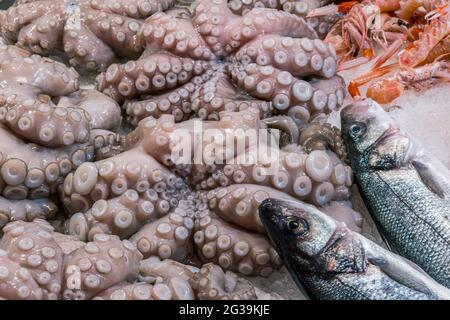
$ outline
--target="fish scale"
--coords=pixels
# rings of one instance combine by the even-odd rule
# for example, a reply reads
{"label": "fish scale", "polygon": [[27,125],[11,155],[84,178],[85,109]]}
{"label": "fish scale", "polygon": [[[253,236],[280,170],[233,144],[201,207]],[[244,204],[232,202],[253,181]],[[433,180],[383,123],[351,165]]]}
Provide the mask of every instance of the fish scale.
{"label": "fish scale", "polygon": [[402,285],[380,271],[376,266],[368,265],[364,273],[345,273],[332,277],[328,277],[317,275],[308,275],[302,274],[302,283],[312,295],[319,299],[326,300],[412,300],[425,300],[436,299],[433,297]]}
{"label": "fish scale", "polygon": [[419,265],[429,274],[445,286],[450,287],[450,222],[448,218],[450,211],[450,201],[439,197],[428,189],[422,182],[416,171],[412,169],[402,169],[376,171],[356,169],[355,174],[363,197],[373,216],[380,226],[389,243],[402,255],[412,260]]}

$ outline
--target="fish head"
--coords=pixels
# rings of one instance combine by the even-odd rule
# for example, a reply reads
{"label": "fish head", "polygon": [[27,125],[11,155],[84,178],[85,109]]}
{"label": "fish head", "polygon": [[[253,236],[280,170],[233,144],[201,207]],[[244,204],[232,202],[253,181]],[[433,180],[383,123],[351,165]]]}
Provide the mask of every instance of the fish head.
{"label": "fish head", "polygon": [[326,248],[334,234],[338,226],[337,222],[316,208],[312,206],[299,201],[279,200],[270,198],[263,201],[259,208],[259,215],[269,237],[282,258],[287,260],[296,259],[296,264],[300,264],[306,267]]}
{"label": "fish head", "polygon": [[353,162],[363,159],[367,160],[365,163],[373,168],[382,169],[389,169],[400,166],[404,161],[410,148],[410,138],[404,133],[400,131],[398,122],[394,119],[379,105],[374,101],[370,99],[361,99],[345,107],[341,113],[341,128],[343,137],[348,149],[350,159]]}

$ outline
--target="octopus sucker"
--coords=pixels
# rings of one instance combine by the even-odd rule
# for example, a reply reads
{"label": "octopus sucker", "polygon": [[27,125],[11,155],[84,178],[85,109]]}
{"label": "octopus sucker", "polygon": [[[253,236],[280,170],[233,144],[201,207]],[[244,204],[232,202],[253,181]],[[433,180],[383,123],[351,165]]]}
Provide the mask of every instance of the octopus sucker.
{"label": "octopus sucker", "polygon": [[[253,164],[248,165],[228,164],[216,172],[209,178],[202,181],[199,185],[199,189],[203,189],[210,190],[221,186],[224,187],[233,184],[255,184],[267,186],[276,189],[281,190],[292,196],[301,200],[306,200],[318,205],[323,205],[332,200],[342,200],[348,198],[350,194],[349,188],[352,184],[351,169],[342,165],[337,157],[322,150],[315,150],[308,154],[305,152],[301,153],[279,150],[278,159],[268,166],[265,159],[259,159]],[[345,176],[345,179],[341,179],[341,175]],[[240,163],[237,159],[234,163]]]}
{"label": "octopus sucker", "polygon": [[153,256],[140,262],[140,278],[149,283],[166,285],[170,290],[172,294],[172,299],[179,300],[194,300],[196,297],[196,293],[191,283],[191,281],[198,272],[198,268],[169,259],[165,259],[161,260],[158,256]]}
{"label": "octopus sucker", "polygon": [[258,109],[263,117],[270,114],[272,110],[272,106],[269,102],[253,99],[248,97],[231,83],[224,71],[217,71],[210,79],[201,85],[191,97],[192,104],[191,107],[192,111],[200,118],[206,120],[216,120],[220,119],[220,112],[225,111],[239,112],[251,108]]}
{"label": "octopus sucker", "polygon": [[[91,128],[109,129],[117,126],[121,119],[119,106],[108,97],[93,90],[78,90],[79,75],[73,70],[55,61],[30,54],[13,46],[1,46],[0,51],[0,56],[11,63],[3,63],[0,68],[2,85],[0,89],[0,121],[15,133],[27,140],[48,147],[56,147],[69,146],[76,143],[86,143],[89,139]],[[92,105],[101,104],[104,110],[99,114]],[[107,123],[103,118],[110,117]]]}
{"label": "octopus sucker", "polygon": [[315,150],[332,150],[344,163],[348,163],[347,151],[339,129],[327,123],[324,124],[314,123],[308,127],[302,130],[298,143],[308,152]]}
{"label": "octopus sucker", "polygon": [[104,290],[119,282],[124,281],[132,277],[136,277],[139,271],[139,262],[143,257],[133,244],[127,240],[122,241],[116,236],[111,236],[103,234],[99,234],[94,237],[93,242],[88,242],[82,247],[74,251],[66,257],[64,268],[64,277],[62,283],[62,297],[65,299],[89,299]]}
{"label": "octopus sucker", "polygon": [[[136,62],[130,61],[124,65],[113,65],[109,67],[106,73],[99,76],[97,80],[99,90],[120,101],[124,99],[130,99],[139,95],[154,93],[161,93],[177,86],[185,84],[194,77],[202,74],[209,68],[210,63],[206,61],[195,61],[189,58],[183,58],[161,53],[144,57]],[[175,68],[176,72],[171,71]]]}
{"label": "octopus sucker", "polygon": [[194,225],[193,216],[194,212],[193,208],[193,204],[182,200],[177,208],[167,215],[153,222],[148,223],[144,226],[129,239],[133,242],[144,257],[154,256],[158,256],[162,259],[171,259],[182,262],[190,258],[193,252],[193,246],[191,240],[191,236],[193,232]]}
{"label": "octopus sucker", "polygon": [[26,221],[30,222],[37,218],[45,220],[49,220],[53,218],[58,212],[58,208],[54,202],[48,199],[26,200],[9,200],[0,196],[0,226],[3,227],[8,223],[12,221]]}
{"label": "octopus sucker", "polygon": [[251,63],[256,63],[262,66],[271,66],[290,73],[294,77],[303,77],[313,75],[329,78],[336,74],[336,59],[333,53],[329,49],[321,40],[317,39],[283,37],[278,35],[262,35],[253,41],[249,42],[244,46],[239,49],[235,56],[237,60],[244,64]]}
{"label": "octopus sucker", "polygon": [[176,179],[174,175],[167,169],[151,157],[143,153],[139,149],[135,149],[121,153],[117,156],[94,163],[86,163],[80,166],[75,172],[68,175],[60,189],[60,194],[62,195],[66,209],[73,213],[86,211],[96,201],[103,199],[120,196],[130,189],[142,191],[150,187],[161,193],[175,187]]}
{"label": "octopus sucker", "polygon": [[[69,233],[75,235],[82,241],[92,240],[96,233],[100,233],[117,235],[122,239],[126,239],[137,232],[145,224],[151,222],[169,213],[169,211],[175,209],[178,204],[178,195],[173,192],[161,194],[153,189],[149,189],[146,185],[145,191],[140,190],[140,194],[136,190],[130,189],[118,197],[106,200],[102,199],[96,201],[86,213],[78,213],[73,215],[68,224]],[[105,190],[96,189],[99,198],[103,197]],[[166,200],[167,196],[171,201]]]}
{"label": "octopus sucker", "polygon": [[201,268],[199,272],[195,273],[191,281],[193,287],[196,292],[198,299],[205,300],[251,300],[256,299],[256,294],[252,285],[248,280],[239,277],[234,273],[230,271],[225,272],[218,266],[212,263],[207,263]]}
{"label": "octopus sucker", "polygon": [[107,289],[101,292],[94,297],[93,300],[158,300],[165,295],[159,294],[162,289],[153,290],[153,286],[149,284],[145,283],[136,283],[122,282]]}
{"label": "octopus sucker", "polygon": [[247,275],[256,275],[267,276],[273,272],[273,270],[281,266],[281,260],[264,236],[250,233],[221,220],[213,213],[208,210],[201,210],[196,217],[195,222],[194,242],[198,256],[205,262],[213,262],[219,265],[224,269],[238,272]]}
{"label": "octopus sucker", "polygon": [[[3,141],[3,145],[0,149],[1,154],[0,175],[0,181],[2,181],[2,189],[4,197],[12,200],[19,200],[28,198],[33,199],[45,198],[52,194],[56,193],[55,189],[66,175],[72,170],[76,168],[86,161],[93,161],[96,149],[91,141],[100,136],[95,129],[90,134],[90,141],[83,144],[74,144],[66,147],[54,148],[46,148],[37,146],[31,143],[26,143],[12,134],[9,130],[0,127],[0,137]],[[109,141],[104,141],[96,147],[99,148],[109,145]]]}
{"label": "octopus sucker", "polygon": [[4,235],[0,243],[0,247],[8,252],[8,258],[20,265],[20,267],[27,271],[28,277],[33,280],[38,285],[46,299],[55,299],[60,297],[63,274],[64,259],[62,251],[55,240],[52,236],[53,229],[45,220],[38,220],[38,222],[30,223],[19,221],[9,224],[3,228]]}
{"label": "octopus sucker", "polygon": [[174,116],[176,122],[181,122],[189,119],[192,109],[192,105],[190,95],[195,91],[197,84],[203,82],[203,80],[200,76],[196,76],[189,82],[174,91],[168,93],[164,93],[160,95],[145,97],[141,100],[128,100],[124,103],[123,108],[126,112],[128,121],[133,125],[137,126],[141,120],[150,117],[159,118],[166,113]]}
{"label": "octopus sucker", "polygon": [[[262,8],[258,8],[251,10],[243,16],[238,16],[233,14],[227,5],[227,1],[223,1],[211,3],[210,1],[198,1],[195,10],[193,20],[201,35],[207,39],[207,43],[213,47],[213,51],[219,56],[231,53],[241,46],[243,42],[251,40],[264,33],[277,34],[284,36],[317,38],[317,33],[306,22],[303,18],[294,15],[286,12],[272,9]],[[272,21],[277,21],[280,23],[269,23]]]}
{"label": "octopus sucker", "polygon": [[295,199],[282,192],[266,186],[247,184],[237,184],[226,187],[218,188],[207,192],[206,199],[209,209],[226,221],[250,231],[264,234],[265,230],[259,218],[258,207],[266,198]]}

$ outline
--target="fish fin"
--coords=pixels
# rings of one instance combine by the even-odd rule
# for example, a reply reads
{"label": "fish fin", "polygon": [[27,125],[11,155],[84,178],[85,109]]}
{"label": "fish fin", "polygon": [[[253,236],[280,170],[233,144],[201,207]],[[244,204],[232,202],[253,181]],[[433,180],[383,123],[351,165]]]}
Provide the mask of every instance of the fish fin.
{"label": "fish fin", "polygon": [[413,159],[411,162],[422,181],[427,188],[432,192],[438,196],[443,199],[449,197],[450,191],[450,182],[446,183],[445,178],[440,175],[440,173],[427,163],[419,159]]}
{"label": "fish fin", "polygon": [[450,290],[439,284],[424,272],[420,267],[408,260],[373,244],[370,240],[364,239],[365,247],[368,261],[377,266],[388,276],[399,283],[405,286],[428,295],[441,299],[450,299]]}

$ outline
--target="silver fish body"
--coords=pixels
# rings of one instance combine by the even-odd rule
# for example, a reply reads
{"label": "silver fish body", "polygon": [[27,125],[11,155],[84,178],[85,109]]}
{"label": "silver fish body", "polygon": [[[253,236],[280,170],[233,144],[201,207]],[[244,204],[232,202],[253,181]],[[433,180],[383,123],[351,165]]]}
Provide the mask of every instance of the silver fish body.
{"label": "silver fish body", "polygon": [[316,208],[298,201],[267,199],[261,205],[259,209],[260,217],[273,244],[298,286],[305,291],[310,298],[332,300],[421,300],[450,299],[450,291],[436,282],[416,266],[397,255],[384,249],[361,235],[352,231]]}
{"label": "silver fish body", "polygon": [[349,150],[349,156],[359,189],[368,209],[391,246],[401,255],[417,264],[439,283],[450,288],[450,181],[446,168],[437,168],[431,159],[426,159],[423,153],[416,151],[414,143],[407,135],[400,131],[396,122],[371,100],[364,100],[347,107],[342,113],[342,132]]}

